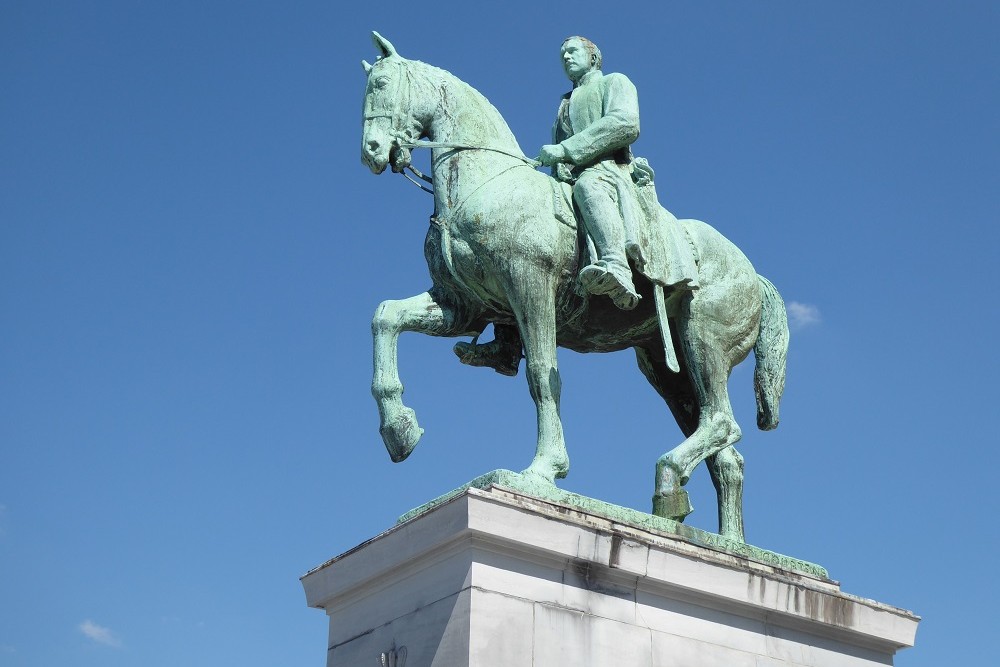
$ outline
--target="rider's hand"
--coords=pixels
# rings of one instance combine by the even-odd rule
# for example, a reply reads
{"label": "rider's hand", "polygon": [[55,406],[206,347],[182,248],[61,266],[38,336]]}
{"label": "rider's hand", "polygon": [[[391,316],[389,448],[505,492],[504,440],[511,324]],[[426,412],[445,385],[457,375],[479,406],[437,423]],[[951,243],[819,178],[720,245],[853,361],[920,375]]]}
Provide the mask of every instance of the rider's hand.
{"label": "rider's hand", "polygon": [[560,163],[555,166],[554,177],[558,180],[565,183],[574,184],[577,176],[573,173],[572,166],[567,163]]}
{"label": "rider's hand", "polygon": [[543,165],[552,166],[566,161],[566,152],[562,145],[557,144],[555,145],[544,145],[541,149],[538,159]]}

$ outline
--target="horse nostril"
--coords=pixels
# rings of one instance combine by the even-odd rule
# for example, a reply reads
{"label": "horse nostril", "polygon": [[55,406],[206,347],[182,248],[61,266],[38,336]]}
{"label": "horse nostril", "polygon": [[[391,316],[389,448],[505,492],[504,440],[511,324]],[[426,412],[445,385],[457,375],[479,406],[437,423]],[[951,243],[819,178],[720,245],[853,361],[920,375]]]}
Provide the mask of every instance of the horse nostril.
{"label": "horse nostril", "polygon": [[378,150],[379,146],[379,142],[375,140],[371,140],[367,142],[368,152],[374,154]]}

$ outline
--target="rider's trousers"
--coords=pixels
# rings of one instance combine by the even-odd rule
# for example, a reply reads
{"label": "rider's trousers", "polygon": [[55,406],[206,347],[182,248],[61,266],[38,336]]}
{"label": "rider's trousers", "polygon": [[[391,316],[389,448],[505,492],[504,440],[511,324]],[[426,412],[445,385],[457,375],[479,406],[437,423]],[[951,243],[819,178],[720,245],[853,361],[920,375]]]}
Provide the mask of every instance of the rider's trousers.
{"label": "rider's trousers", "polygon": [[573,188],[573,199],[581,212],[588,232],[593,240],[597,250],[598,258],[616,269],[624,270],[628,276],[630,272],[625,253],[626,234],[622,214],[619,203],[619,193],[615,183],[601,168],[589,168],[580,175]]}

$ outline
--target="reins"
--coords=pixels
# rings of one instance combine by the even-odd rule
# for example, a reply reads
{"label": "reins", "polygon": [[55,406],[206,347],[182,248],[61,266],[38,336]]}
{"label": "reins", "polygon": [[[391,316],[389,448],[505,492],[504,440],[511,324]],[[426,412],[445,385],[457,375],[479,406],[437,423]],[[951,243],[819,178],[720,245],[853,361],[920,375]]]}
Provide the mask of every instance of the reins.
{"label": "reins", "polygon": [[[517,159],[534,168],[542,166],[540,161],[529,158],[496,148],[446,142],[418,141],[404,141],[400,140],[399,146],[408,150],[419,148],[433,149],[438,148],[457,150],[477,150],[494,152]],[[401,173],[409,181],[424,191],[433,194],[433,190],[417,182],[404,172],[407,168],[416,176],[427,183],[433,184],[433,179],[419,171],[411,165],[407,165]]]}
{"label": "reins", "polygon": [[425,175],[411,165],[408,165],[404,170],[400,172],[407,180],[426,192],[432,195],[434,194],[434,190],[423,185],[412,179],[409,175],[404,172],[407,168],[419,178],[424,181],[433,185],[433,179],[430,177]]}
{"label": "reins", "polygon": [[531,159],[527,157],[492,147],[471,145],[445,142],[417,141],[415,142],[401,142],[400,146],[407,149],[420,148],[445,148],[459,150],[480,150],[494,152],[520,160],[533,167],[538,167],[543,165],[540,161]]}

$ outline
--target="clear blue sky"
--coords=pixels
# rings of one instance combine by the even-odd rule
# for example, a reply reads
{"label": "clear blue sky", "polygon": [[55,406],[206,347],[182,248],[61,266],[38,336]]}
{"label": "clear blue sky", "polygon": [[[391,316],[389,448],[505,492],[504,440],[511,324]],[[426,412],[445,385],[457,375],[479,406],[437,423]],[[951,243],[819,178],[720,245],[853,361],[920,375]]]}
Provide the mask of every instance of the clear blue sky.
{"label": "clear blue sky", "polygon": [[[823,564],[846,591],[913,610],[924,617],[915,647],[897,656],[902,667],[982,664],[996,629],[996,378],[1000,21],[997,3],[863,2],[772,2],[574,3],[401,3],[3,2],[0,18],[0,666],[323,665],[327,617],[306,607],[298,575],[390,526],[399,514],[488,470],[527,466],[534,447],[534,416],[525,381],[459,365],[446,340],[404,335],[399,355],[408,398],[427,432],[410,461],[391,464],[380,440],[370,384],[370,318],[379,301],[422,292],[429,284],[421,250],[431,199],[393,174],[374,177],[360,162],[361,58],[374,59],[369,32],[378,29],[405,55],[446,68],[482,91],[500,109],[529,155],[546,142],[559,97],[568,87],[558,61],[559,43],[569,34],[585,34],[602,46],[606,71],[625,71],[639,87],[643,134],[634,149],[655,164],[661,199],[676,215],[707,220],[739,245],[796,310],[782,426],[770,434],[754,429],[751,361],[735,371],[730,388],[745,433],[747,540],[757,545]],[[573,468],[564,488],[627,506],[648,508],[655,460],[682,436],[628,353],[584,356],[562,351],[563,411]],[[693,526],[715,529],[714,492],[702,469],[692,478]]]}

